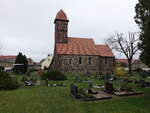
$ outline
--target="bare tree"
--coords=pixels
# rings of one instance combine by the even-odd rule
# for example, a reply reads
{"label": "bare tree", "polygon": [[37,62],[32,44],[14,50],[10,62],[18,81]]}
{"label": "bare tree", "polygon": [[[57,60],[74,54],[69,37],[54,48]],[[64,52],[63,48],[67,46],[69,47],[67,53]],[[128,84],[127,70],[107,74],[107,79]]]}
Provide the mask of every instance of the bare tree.
{"label": "bare tree", "polygon": [[113,36],[110,36],[107,40],[106,38],[106,42],[112,49],[113,50],[114,50],[120,53],[125,55],[128,61],[129,74],[130,73],[132,73],[132,61],[135,54],[137,53],[138,49],[138,41],[139,43],[138,37],[139,33],[135,32],[129,32],[127,36],[126,36],[121,33],[117,33]]}

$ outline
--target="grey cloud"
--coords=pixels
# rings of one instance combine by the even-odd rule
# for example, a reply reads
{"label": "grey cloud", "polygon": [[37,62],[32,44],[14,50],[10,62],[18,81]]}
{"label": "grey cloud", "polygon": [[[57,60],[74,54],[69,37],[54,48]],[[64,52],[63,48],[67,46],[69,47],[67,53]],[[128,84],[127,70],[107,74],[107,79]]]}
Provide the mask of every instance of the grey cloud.
{"label": "grey cloud", "polygon": [[61,9],[65,11],[70,21],[69,24],[69,36],[83,37],[88,38],[93,38],[96,43],[104,43],[104,39],[109,35],[116,31],[120,32],[137,31],[137,26],[135,23],[133,18],[135,14],[134,8],[137,0],[112,0],[114,1],[108,0],[0,0],[0,41],[2,45],[2,50],[1,54],[12,55],[16,55],[20,51],[32,58],[36,59],[41,59],[49,53],[53,53],[54,37],[54,25],[53,23],[57,12]]}

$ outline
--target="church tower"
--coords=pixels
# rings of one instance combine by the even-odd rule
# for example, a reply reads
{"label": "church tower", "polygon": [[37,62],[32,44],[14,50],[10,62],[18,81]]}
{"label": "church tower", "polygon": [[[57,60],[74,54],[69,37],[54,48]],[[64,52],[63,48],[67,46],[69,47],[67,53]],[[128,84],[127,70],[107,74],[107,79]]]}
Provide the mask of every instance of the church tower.
{"label": "church tower", "polygon": [[67,16],[63,10],[60,10],[57,14],[54,22],[55,26],[55,43],[67,43],[68,41],[68,25],[69,19],[68,21]]}

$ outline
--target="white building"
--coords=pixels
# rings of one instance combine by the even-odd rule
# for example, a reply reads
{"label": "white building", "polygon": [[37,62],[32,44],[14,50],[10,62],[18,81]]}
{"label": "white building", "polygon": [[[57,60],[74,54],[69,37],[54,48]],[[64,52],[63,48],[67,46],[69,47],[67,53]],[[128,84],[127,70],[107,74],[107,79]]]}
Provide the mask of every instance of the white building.
{"label": "white building", "polygon": [[40,62],[41,66],[41,70],[42,69],[50,68],[49,67],[52,61],[53,57],[52,55],[48,55],[48,57],[44,59]]}

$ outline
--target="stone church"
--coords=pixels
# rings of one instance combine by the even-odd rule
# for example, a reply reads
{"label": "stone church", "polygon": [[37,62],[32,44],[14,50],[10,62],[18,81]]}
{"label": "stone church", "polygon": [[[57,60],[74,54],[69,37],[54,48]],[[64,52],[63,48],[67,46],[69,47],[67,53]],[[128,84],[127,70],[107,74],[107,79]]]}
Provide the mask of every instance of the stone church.
{"label": "stone church", "polygon": [[69,37],[68,34],[68,25],[69,21],[66,14],[65,14],[63,10],[60,10],[57,14],[54,22],[55,26],[55,39],[54,56],[51,65],[50,64],[50,69],[59,71],[63,73],[67,73],[90,74],[94,75],[97,74],[111,74],[113,71],[113,69],[115,61],[115,57],[110,48],[106,45],[96,45],[93,40],[94,39],[87,38],[83,38]]}

